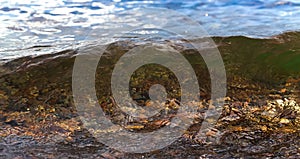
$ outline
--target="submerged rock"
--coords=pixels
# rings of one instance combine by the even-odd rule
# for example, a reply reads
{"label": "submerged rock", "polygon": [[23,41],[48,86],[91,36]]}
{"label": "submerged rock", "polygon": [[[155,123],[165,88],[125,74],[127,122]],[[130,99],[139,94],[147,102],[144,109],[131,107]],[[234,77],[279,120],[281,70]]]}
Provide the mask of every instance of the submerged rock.
{"label": "submerged rock", "polygon": [[[16,152],[25,156],[33,156],[39,153],[43,157],[50,158],[78,156],[133,158],[147,157],[158,158],[167,158],[163,154],[179,158],[204,156],[213,158],[220,157],[279,157],[298,156],[300,122],[299,117],[299,72],[298,67],[299,45],[299,33],[288,33],[273,39],[253,39],[242,37],[214,38],[218,46],[224,61],[227,73],[227,95],[221,116],[213,129],[203,131],[204,137],[198,134],[207,109],[217,109],[210,103],[210,77],[204,62],[200,55],[185,42],[177,43],[169,40],[168,45],[181,52],[191,64],[197,76],[200,86],[200,102],[192,101],[190,103],[199,109],[192,126],[184,133],[183,137],[168,147],[154,152],[142,154],[128,154],[115,151],[96,142],[78,118],[77,110],[74,106],[72,90],[72,74],[75,57],[81,54],[76,50],[67,50],[54,54],[35,57],[26,57],[9,62],[1,66],[0,71],[0,133],[0,152],[6,149],[14,149],[10,154]],[[176,115],[181,105],[180,101],[181,91],[175,76],[169,70],[156,66],[142,67],[135,71],[131,78],[130,85],[131,96],[142,107],[151,107],[157,103],[149,101],[148,91],[151,85],[158,83],[166,87],[168,101],[164,103],[158,103],[164,106],[158,114],[150,118],[143,116],[137,116],[133,117],[123,112],[111,96],[110,78],[114,67],[119,58],[136,45],[132,41],[120,41],[109,45],[104,55],[100,60],[96,74],[96,91],[99,104],[109,119],[132,132],[150,132],[170,124],[170,120]],[[1,146],[15,141],[7,141],[13,135],[20,137],[29,136],[30,140],[29,145],[15,151],[18,146]],[[128,104],[125,109],[135,110],[134,106]],[[119,131],[112,128],[104,131]],[[63,149],[57,152],[56,146]],[[36,147],[30,150],[31,145]],[[148,78],[150,73],[154,76]],[[54,151],[54,155],[48,155]],[[42,151],[41,147],[47,149]]]}

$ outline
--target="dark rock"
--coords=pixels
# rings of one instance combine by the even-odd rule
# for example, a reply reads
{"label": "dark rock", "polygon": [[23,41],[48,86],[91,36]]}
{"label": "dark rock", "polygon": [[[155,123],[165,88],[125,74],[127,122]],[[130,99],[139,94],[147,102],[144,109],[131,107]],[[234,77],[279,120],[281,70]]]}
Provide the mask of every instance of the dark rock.
{"label": "dark rock", "polygon": [[11,120],[3,123],[10,125],[14,127],[16,126],[20,126],[19,123],[15,120]]}

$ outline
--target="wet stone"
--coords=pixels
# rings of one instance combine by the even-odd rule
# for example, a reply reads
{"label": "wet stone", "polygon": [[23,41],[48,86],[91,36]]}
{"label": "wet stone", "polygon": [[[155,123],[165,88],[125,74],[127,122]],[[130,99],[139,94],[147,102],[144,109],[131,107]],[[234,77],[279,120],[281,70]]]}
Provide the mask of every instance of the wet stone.
{"label": "wet stone", "polygon": [[[269,75],[275,84],[266,84],[264,80],[233,72],[228,72],[228,92],[220,118],[212,129],[203,131],[204,133],[200,135],[201,123],[205,118],[207,110],[217,108],[209,104],[210,96],[210,81],[207,69],[200,64],[191,62],[194,68],[201,86],[200,101],[190,101],[197,110],[193,124],[178,140],[163,149],[141,154],[134,154],[119,152],[100,143],[91,135],[93,131],[113,132],[118,130],[112,128],[105,130],[87,130],[79,119],[72,98],[72,72],[75,52],[69,50],[58,54],[66,56],[57,57],[50,55],[43,57],[19,59],[8,64],[6,70],[11,70],[0,76],[0,158],[116,158],[258,158],[286,158],[299,157],[300,121],[299,115],[300,111],[299,100],[297,92],[297,82],[286,84],[281,79],[273,79],[272,74],[262,69],[261,77]],[[173,117],[184,115],[177,112],[181,106],[179,84],[170,72],[164,71],[158,73],[154,70],[163,70],[163,68],[155,67],[143,67],[136,71],[130,80],[130,97],[142,107],[152,107],[148,91],[152,84],[158,84],[166,86],[167,100],[162,103],[163,109],[157,114],[149,118],[142,116],[132,117],[121,111],[120,107],[112,97],[110,87],[106,85],[109,80],[105,79],[111,72],[113,63],[134,45],[129,42],[111,44],[108,50],[109,54],[102,59],[105,63],[99,66],[98,75],[104,79],[95,81],[98,85],[96,89],[99,104],[108,118],[114,123],[129,131],[136,133],[152,132],[170,124]],[[193,51],[180,46],[181,50],[189,60],[194,59],[192,55]],[[245,69],[256,67],[251,64],[245,65],[238,63],[241,67],[233,68],[241,72]],[[223,44],[219,50],[231,50],[230,55],[236,51],[230,49],[229,45]],[[246,38],[235,37],[239,40],[250,42]],[[87,117],[98,115],[92,112],[92,114],[83,114]],[[261,68],[254,68],[258,76]],[[233,67],[225,61],[226,68]],[[129,106],[125,109],[135,110],[133,106]],[[88,124],[98,124],[93,121],[88,121]],[[94,110],[95,106],[91,105],[88,109]],[[152,71],[153,77],[146,76]],[[224,40],[234,40],[229,38]]]}

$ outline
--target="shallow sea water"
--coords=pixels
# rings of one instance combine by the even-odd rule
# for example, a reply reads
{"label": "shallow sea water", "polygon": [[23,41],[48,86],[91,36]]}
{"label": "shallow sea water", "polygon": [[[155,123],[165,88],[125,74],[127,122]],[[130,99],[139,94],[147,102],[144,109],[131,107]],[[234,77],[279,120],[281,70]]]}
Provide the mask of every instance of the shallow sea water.
{"label": "shallow sea water", "polygon": [[[128,1],[116,0],[112,1],[90,0],[52,0],[37,1],[5,0],[0,2],[0,18],[2,22],[0,26],[0,61],[12,61],[0,66],[0,159],[5,158],[255,158],[285,158],[290,157],[299,158],[299,125],[300,118],[295,118],[295,123],[279,124],[260,114],[260,110],[264,110],[265,98],[275,99],[294,98],[299,103],[299,81],[300,48],[299,44],[300,34],[300,3],[295,0],[284,1],[280,0],[235,0],[171,1]],[[165,30],[153,29],[142,29],[120,34],[116,32],[128,28],[139,28],[146,22],[155,28],[159,22],[164,23],[168,20],[170,26],[183,31],[189,30],[189,21],[172,14],[163,14],[159,18],[147,11],[139,12],[136,8],[158,7],[170,9],[187,16],[202,26],[214,40],[223,58],[228,78],[228,95],[232,100],[227,104],[228,109],[235,110],[223,117],[219,128],[224,132],[221,145],[211,145],[196,141],[194,134],[200,129],[197,124],[191,127],[187,135],[180,138],[171,145],[160,150],[142,154],[131,154],[118,151],[99,143],[77,120],[77,116],[72,98],[72,75],[74,59],[78,50],[65,50],[87,45],[94,42],[110,43],[111,55],[122,54],[142,40],[152,40],[156,43],[161,41],[169,43],[187,54],[187,58],[197,69],[199,77],[204,85],[208,83],[204,72],[198,56],[193,56],[194,51],[186,41],[175,39],[179,37]],[[294,110],[286,116],[279,110],[278,120],[290,117],[288,122],[298,115]],[[116,121],[123,120],[118,111],[112,111],[111,119]],[[109,110],[114,105],[107,101],[108,98],[99,98]],[[108,60],[104,59],[108,65],[104,71],[109,71],[112,65]],[[243,111],[253,110],[257,114],[249,113],[245,117]],[[113,43],[118,38],[125,38],[125,41]],[[98,86],[100,94],[107,87]],[[44,54],[50,54],[33,58],[24,56],[35,56]],[[287,77],[296,77],[288,82]],[[133,122],[132,129],[138,128]],[[101,77],[107,77],[104,72]],[[150,127],[152,131],[156,126]],[[243,120],[235,115],[241,116]],[[271,39],[275,35],[280,35]]]}
{"label": "shallow sea water", "polygon": [[[293,0],[255,0],[251,1],[245,0],[212,0],[194,1],[190,0],[184,1],[175,0],[169,1],[158,0],[156,1],[98,0],[46,0],[42,1],[36,0],[27,1],[17,0],[5,0],[0,2],[0,17],[1,21],[0,30],[0,59],[3,61],[29,55],[36,55],[52,53],[68,48],[74,48],[79,44],[83,44],[90,40],[104,39],[113,34],[112,28],[117,28],[121,29],[130,26],[139,27],[141,21],[145,20],[145,16],[134,11],[127,12],[137,8],[157,7],[170,9],[187,16],[202,25],[209,35],[214,36],[235,36],[240,35],[258,38],[265,38],[288,31],[298,31],[300,28],[300,5],[299,1]],[[172,21],[172,26],[183,26],[182,22],[178,21]],[[162,15],[166,19],[176,19],[176,17],[169,15]],[[138,32],[136,36],[144,34],[146,32]],[[151,24],[151,14],[147,21]],[[98,33],[94,36],[89,34],[91,32]],[[163,38],[168,39],[168,34]]]}

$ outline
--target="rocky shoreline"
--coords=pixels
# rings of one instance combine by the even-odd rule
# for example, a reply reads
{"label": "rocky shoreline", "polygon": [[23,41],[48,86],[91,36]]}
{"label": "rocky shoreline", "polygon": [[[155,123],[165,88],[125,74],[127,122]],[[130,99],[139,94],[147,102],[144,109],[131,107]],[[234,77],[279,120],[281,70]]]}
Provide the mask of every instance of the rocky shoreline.
{"label": "rocky shoreline", "polygon": [[[218,46],[224,61],[227,75],[227,95],[221,116],[214,128],[206,133],[206,139],[199,138],[198,133],[203,119],[201,115],[197,116],[193,125],[185,132],[183,136],[171,145],[161,150],[143,154],[133,154],[123,153],[109,148],[98,142],[83,126],[76,112],[72,96],[72,68],[79,50],[68,50],[53,54],[34,57],[26,57],[9,62],[0,67],[0,158],[59,158],[63,157],[80,158],[167,158],[172,157],[176,158],[189,157],[195,158],[200,156],[204,158],[271,157],[300,158],[299,142],[300,111],[299,104],[299,68],[294,68],[298,63],[296,59],[300,53],[300,46],[297,45],[300,40],[300,33],[287,33],[270,39],[252,39],[244,37],[213,38]],[[108,45],[107,54],[101,59],[98,74],[105,77],[95,84],[102,86],[97,88],[99,103],[112,120],[120,124],[129,119],[118,110],[111,97],[110,89],[107,85],[114,64],[118,58],[135,45],[129,41],[122,41]],[[195,51],[183,42],[178,44],[171,42],[171,46],[178,50],[191,62],[199,81],[201,89],[201,103],[193,103],[200,108],[208,108],[210,96],[210,79],[206,68],[201,61],[202,57],[195,56]],[[165,108],[172,109],[163,119],[155,118],[151,121],[141,121],[132,119],[123,126],[130,131],[144,131],[157,129],[167,124],[173,113],[171,112],[181,105],[177,102],[178,95],[175,90]],[[144,80],[137,77],[132,87],[137,87]],[[141,101],[143,105],[147,104],[147,100]],[[176,86],[176,82],[167,84]],[[168,75],[168,71],[163,73]],[[214,142],[218,138],[218,143]],[[198,63],[196,59],[200,59]]]}

